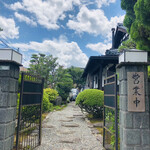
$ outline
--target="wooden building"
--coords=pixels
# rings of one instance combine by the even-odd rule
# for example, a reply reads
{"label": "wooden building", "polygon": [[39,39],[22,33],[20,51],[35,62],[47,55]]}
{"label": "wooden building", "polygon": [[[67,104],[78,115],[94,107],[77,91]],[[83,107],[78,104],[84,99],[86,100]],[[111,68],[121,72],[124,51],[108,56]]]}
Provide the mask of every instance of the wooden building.
{"label": "wooden building", "polygon": [[88,62],[84,70],[82,77],[85,78],[86,78],[86,83],[85,88],[92,88],[99,89],[103,90],[104,84],[104,79],[109,76],[114,74],[116,71],[116,66],[118,63],[118,57],[119,55],[118,48],[122,42],[123,41],[127,39],[128,39],[128,35],[126,29],[123,25],[119,23],[117,26],[116,31],[116,33],[114,27],[112,30],[112,47],[110,50],[106,50],[105,55],[99,56],[92,56],[90,57]]}

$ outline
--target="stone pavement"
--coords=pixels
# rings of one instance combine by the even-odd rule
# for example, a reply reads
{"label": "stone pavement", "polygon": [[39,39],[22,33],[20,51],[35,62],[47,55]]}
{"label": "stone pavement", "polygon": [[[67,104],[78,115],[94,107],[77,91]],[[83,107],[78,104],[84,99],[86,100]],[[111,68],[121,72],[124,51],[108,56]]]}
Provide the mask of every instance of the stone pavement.
{"label": "stone pavement", "polygon": [[49,113],[45,120],[43,121],[42,134],[42,142],[41,146],[37,147],[36,150],[102,150],[102,144],[97,140],[96,136],[92,134],[92,131],[89,124],[78,106],[75,106],[75,102],[71,102],[66,108],[61,111],[57,111]]}

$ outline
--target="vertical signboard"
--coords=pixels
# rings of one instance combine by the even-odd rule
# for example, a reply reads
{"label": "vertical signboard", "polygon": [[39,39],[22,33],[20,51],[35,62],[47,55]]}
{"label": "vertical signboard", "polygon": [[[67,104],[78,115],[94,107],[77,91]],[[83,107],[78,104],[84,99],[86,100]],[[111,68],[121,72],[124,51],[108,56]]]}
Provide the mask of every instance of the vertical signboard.
{"label": "vertical signboard", "polygon": [[128,72],[127,75],[128,91],[128,111],[135,112],[144,112],[145,110],[145,97],[144,82],[144,73],[142,72]]}

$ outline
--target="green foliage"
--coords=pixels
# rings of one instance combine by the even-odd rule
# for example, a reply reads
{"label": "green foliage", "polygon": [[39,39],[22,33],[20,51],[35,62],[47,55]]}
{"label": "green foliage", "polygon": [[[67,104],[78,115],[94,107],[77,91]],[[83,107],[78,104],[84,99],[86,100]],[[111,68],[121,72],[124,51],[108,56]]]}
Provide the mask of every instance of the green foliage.
{"label": "green foliage", "polygon": [[137,1],[138,0],[121,0],[121,8],[126,11],[126,15],[124,20],[124,24],[128,29],[129,34],[130,32],[130,30],[131,26],[135,19],[134,6]]}
{"label": "green foliage", "polygon": [[148,66],[148,76],[150,79],[150,66]]}
{"label": "green foliage", "polygon": [[138,49],[147,50],[149,51],[150,49],[150,18],[149,20],[150,12],[150,1],[148,0],[138,0],[134,7],[135,14],[136,18],[131,28],[131,37],[136,41],[137,45],[137,47]]}
{"label": "green foliage", "polygon": [[47,87],[50,83],[51,85],[51,86],[53,89],[55,84],[54,79],[57,68],[56,70],[57,66],[58,68],[57,58],[56,58],[51,55],[46,56],[45,54],[33,54],[30,61],[30,66],[29,71],[32,75],[33,74],[43,77],[45,80],[45,87]]}
{"label": "green foliage", "polygon": [[104,92],[100,90],[94,89],[88,89],[84,90],[85,91],[79,93],[76,99],[76,103],[82,110],[85,109],[85,111],[86,111],[91,114],[94,116],[92,117],[98,117],[102,118],[103,114],[102,115],[103,110],[104,94]]}
{"label": "green foliage", "polygon": [[54,102],[56,99],[58,95],[58,92],[56,90],[48,88],[47,88],[45,89],[44,90],[44,94],[45,92],[48,96],[48,98],[50,102]]}
{"label": "green foliage", "polygon": [[145,50],[149,51],[150,49],[150,18],[149,20],[150,12],[150,0],[122,0],[121,3],[121,7],[126,11],[126,15],[124,20],[124,24],[128,29],[129,34],[130,34],[132,39],[134,40],[136,44],[136,48],[138,49]]}
{"label": "green foliage", "polygon": [[57,83],[57,90],[59,94],[62,98],[63,101],[67,101],[67,97],[69,96],[69,93],[71,89],[73,86],[73,81],[70,74],[64,74],[63,78],[60,80],[61,81]]}
{"label": "green foliage", "polygon": [[111,132],[111,139],[110,143],[112,147],[113,150],[115,147],[115,134],[114,136],[115,132],[115,114],[114,110],[112,110],[108,108],[105,109],[106,116],[105,120],[107,125],[108,124],[109,125],[109,129]]}
{"label": "green foliage", "polygon": [[51,111],[53,107],[53,105],[54,104],[50,103],[49,94],[47,92],[46,93],[44,89],[43,96],[43,104],[42,111],[43,113]]}
{"label": "green foliage", "polygon": [[120,51],[126,49],[136,49],[136,43],[131,39],[129,39],[127,40],[121,43],[123,44],[118,48],[119,50]]}
{"label": "green foliage", "polygon": [[68,67],[67,72],[72,76],[73,82],[73,84],[77,86],[79,89],[85,84],[85,81],[82,77],[81,79],[84,70],[80,68],[76,67],[73,67],[73,66],[69,68]]}
{"label": "green foliage", "polygon": [[150,28],[150,17],[149,19],[150,15],[150,1],[148,0],[138,0],[134,7],[136,18],[136,20],[140,23],[138,24],[143,24],[144,27],[146,27]]}

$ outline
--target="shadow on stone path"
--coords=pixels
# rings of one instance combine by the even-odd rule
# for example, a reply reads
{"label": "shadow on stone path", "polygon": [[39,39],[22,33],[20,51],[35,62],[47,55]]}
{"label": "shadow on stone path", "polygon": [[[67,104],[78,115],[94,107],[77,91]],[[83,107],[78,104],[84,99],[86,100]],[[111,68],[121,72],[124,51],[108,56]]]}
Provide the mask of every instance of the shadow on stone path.
{"label": "shadow on stone path", "polygon": [[41,146],[37,147],[36,150],[101,150],[103,149],[101,144],[92,133],[90,127],[89,129],[88,124],[85,120],[84,114],[83,114],[78,106],[75,106],[75,102],[71,102],[64,110],[50,113],[48,115],[44,121],[43,120],[42,131],[42,142]]}

